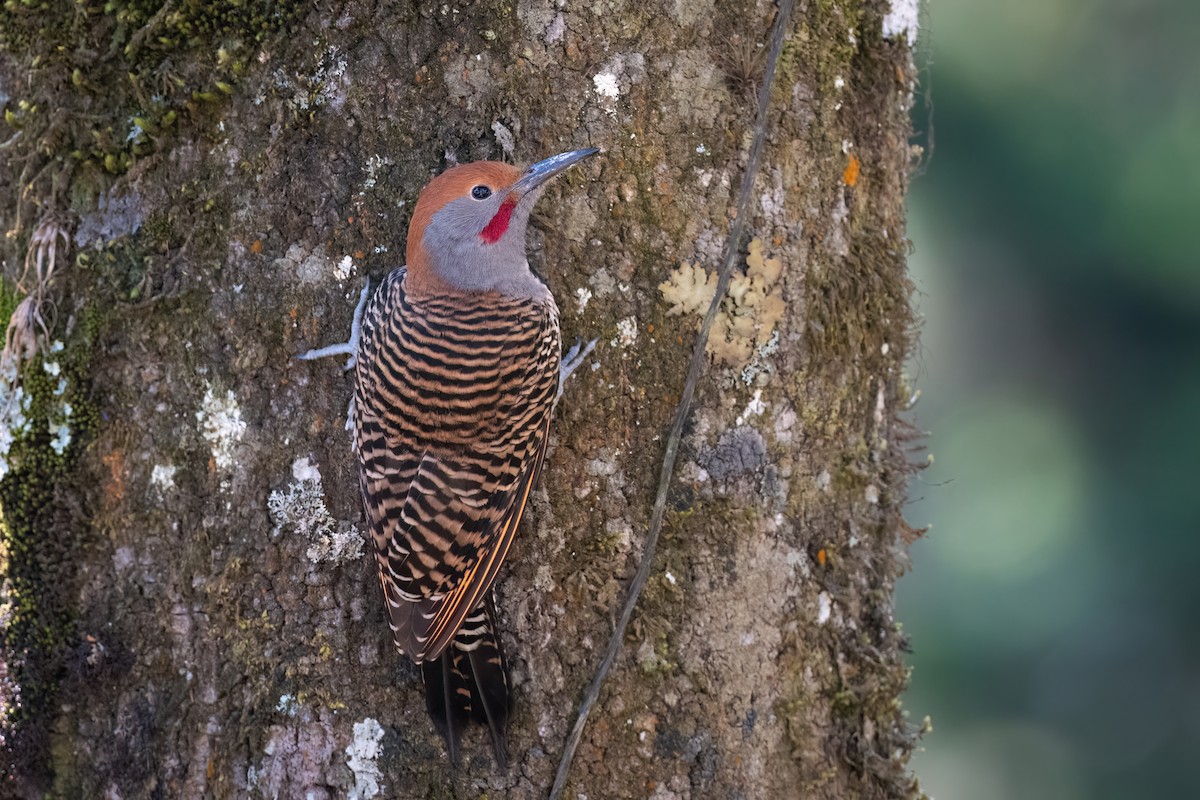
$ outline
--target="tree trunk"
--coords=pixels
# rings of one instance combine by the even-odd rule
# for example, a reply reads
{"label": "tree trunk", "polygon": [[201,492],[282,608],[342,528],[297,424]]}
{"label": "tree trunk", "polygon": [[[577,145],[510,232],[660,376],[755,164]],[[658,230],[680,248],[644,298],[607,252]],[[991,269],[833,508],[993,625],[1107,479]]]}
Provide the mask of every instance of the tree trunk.
{"label": "tree trunk", "polygon": [[[592,678],[641,555],[662,457],[700,317],[707,307],[746,159],[775,6],[768,2],[605,2],[585,6],[545,0],[418,7],[366,2],[218,3],[7,2],[0,28],[0,104],[8,110],[0,152],[7,306],[44,291],[35,352],[2,386],[11,445],[1,486],[7,573],[1,682],[13,795],[68,797],[545,797],[584,689]],[[576,753],[567,798],[901,798],[920,793],[906,766],[916,735],[900,709],[904,640],[892,618],[892,585],[905,564],[905,362],[913,342],[903,205],[910,163],[908,113],[914,81],[906,2],[811,0],[793,14],[772,95],[768,140],[731,294],[716,322],[650,580]],[[527,161],[583,145],[605,152],[549,189],[531,225],[530,260],[558,297],[566,337],[601,338],[559,405],[543,480],[498,585],[497,602],[518,703],[509,729],[511,769],[495,771],[484,731],[468,735],[462,769],[453,770],[425,713],[419,672],[392,648],[372,559],[361,555],[362,511],[344,418],[351,383],[337,361],[298,362],[296,353],[345,339],[360,287],[402,263],[406,226],[419,189],[450,159]],[[55,268],[47,279],[20,278],[28,250]]]}

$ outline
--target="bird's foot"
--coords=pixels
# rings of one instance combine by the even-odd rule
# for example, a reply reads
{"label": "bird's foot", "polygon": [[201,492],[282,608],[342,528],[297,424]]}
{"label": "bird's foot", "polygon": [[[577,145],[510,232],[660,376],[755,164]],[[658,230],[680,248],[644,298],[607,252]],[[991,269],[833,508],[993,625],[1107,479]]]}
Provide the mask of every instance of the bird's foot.
{"label": "bird's foot", "polygon": [[[295,357],[300,360],[311,360],[344,354],[349,356],[343,370],[349,370],[357,364],[357,354],[360,338],[362,316],[369,298],[369,292],[370,284],[368,279],[362,290],[353,315],[351,335],[349,341],[311,350]],[[352,431],[354,427],[355,402],[352,394],[349,402],[345,426],[346,431]]]}
{"label": "bird's foot", "polygon": [[598,338],[591,340],[584,345],[581,339],[577,338],[573,346],[563,356],[560,367],[558,392],[556,398],[561,397],[567,380],[593,350],[598,342]]}
{"label": "bird's foot", "polygon": [[351,335],[349,341],[311,350],[295,357],[300,360],[310,360],[339,355],[349,355],[348,359],[343,370],[348,370],[354,367],[357,361],[357,354],[360,337],[360,332],[362,315],[369,298],[369,280],[363,287],[353,315]]}

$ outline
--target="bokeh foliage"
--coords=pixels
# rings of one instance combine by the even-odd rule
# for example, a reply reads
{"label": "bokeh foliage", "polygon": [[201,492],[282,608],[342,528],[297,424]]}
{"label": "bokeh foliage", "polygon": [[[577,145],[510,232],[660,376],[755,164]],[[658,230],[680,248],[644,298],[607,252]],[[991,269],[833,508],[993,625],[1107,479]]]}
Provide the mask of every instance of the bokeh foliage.
{"label": "bokeh foliage", "polygon": [[1200,198],[1200,62],[1190,56],[1200,8],[1188,2],[1120,3],[1115,0],[993,3],[941,0],[926,10],[924,85],[932,103],[936,149],[925,174],[914,182],[911,237],[924,314],[923,351],[912,367],[924,396],[917,411],[937,461],[914,488],[910,521],[934,527],[914,551],[915,573],[900,584],[900,617],[913,637],[915,673],[907,705],[915,716],[932,715],[934,731],[916,768],[931,795],[982,799],[1188,797],[1200,795],[1200,780],[1187,759],[1200,749],[1200,725],[1195,724],[1200,644],[1196,635],[1200,516],[1194,497],[1200,429],[1200,269],[1191,239]]}

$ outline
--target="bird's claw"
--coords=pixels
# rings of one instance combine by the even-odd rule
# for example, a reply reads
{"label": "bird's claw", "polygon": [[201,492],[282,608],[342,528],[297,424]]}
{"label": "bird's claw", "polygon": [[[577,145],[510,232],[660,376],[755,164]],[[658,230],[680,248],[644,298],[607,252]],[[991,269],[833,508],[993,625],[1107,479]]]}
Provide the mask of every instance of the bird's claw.
{"label": "bird's claw", "polygon": [[598,342],[598,338],[595,338],[583,345],[581,338],[577,337],[574,344],[563,356],[560,367],[558,392],[556,398],[562,396],[565,382],[593,350]]}
{"label": "bird's claw", "polygon": [[[362,290],[353,315],[351,336],[349,341],[311,350],[296,356],[297,359],[308,361],[326,357],[344,354],[350,356],[343,368],[348,371],[356,365],[360,334],[362,316],[368,301],[370,284],[369,279]],[[346,431],[352,431],[354,427],[355,402],[352,394],[349,402],[345,427]],[[352,436],[352,449],[354,444]]]}
{"label": "bird's claw", "polygon": [[369,280],[363,287],[353,315],[351,335],[349,341],[311,350],[296,356],[299,360],[310,360],[339,355],[348,355],[349,357],[343,369],[348,371],[356,365],[362,315],[368,300],[370,284]]}

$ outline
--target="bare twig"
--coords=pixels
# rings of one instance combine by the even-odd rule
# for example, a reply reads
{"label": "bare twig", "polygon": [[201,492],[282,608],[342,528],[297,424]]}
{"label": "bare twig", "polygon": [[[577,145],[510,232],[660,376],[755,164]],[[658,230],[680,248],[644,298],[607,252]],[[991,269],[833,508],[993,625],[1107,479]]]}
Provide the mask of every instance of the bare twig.
{"label": "bare twig", "polygon": [[586,691],[575,723],[568,738],[549,797],[558,800],[565,786],[572,762],[588,717],[598,698],[605,679],[621,647],[627,626],[649,575],[662,525],[671,480],[684,427],[690,412],[695,389],[706,362],[706,345],[710,330],[728,288],[740,248],[740,241],[749,209],[751,195],[760,164],[768,121],[768,109],[773,78],[794,6],[794,0],[782,0],[775,20],[770,51],[762,84],[759,89],[757,115],[752,142],[740,190],[735,217],[731,225],[715,294],[696,338],[685,384],[672,429],[667,440],[659,483],[641,563],[631,585],[617,625],[609,641],[596,675]]}

